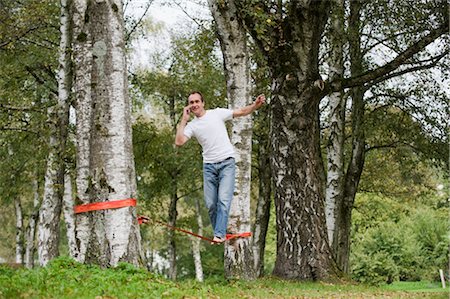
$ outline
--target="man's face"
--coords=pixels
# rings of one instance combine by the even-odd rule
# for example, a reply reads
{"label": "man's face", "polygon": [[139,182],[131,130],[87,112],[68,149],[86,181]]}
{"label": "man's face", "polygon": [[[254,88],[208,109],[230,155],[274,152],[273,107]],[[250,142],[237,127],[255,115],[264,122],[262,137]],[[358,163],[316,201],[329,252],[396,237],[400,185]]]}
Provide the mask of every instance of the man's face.
{"label": "man's face", "polygon": [[196,93],[192,94],[191,94],[188,99],[188,105],[190,108],[192,113],[198,117],[198,116],[202,116],[204,111],[204,103],[202,100],[200,95]]}

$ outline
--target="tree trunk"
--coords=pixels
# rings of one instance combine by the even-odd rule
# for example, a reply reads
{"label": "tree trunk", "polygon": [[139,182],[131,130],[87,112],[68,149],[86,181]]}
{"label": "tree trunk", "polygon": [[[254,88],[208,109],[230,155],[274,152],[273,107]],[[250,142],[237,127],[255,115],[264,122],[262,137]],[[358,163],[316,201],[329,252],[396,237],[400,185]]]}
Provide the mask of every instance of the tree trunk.
{"label": "tree trunk", "polygon": [[71,4],[69,0],[61,0],[61,12],[60,19],[61,23],[60,27],[61,35],[59,51],[59,58],[60,68],[58,74],[58,103],[55,107],[49,108],[49,118],[51,134],[49,142],[50,147],[47,162],[47,168],[45,177],[44,194],[40,214],[38,230],[38,253],[40,265],[44,266],[52,259],[59,255],[59,228],[62,200],[64,189],[64,156],[69,116],[69,105],[72,82],[72,75],[70,47],[72,32],[70,17],[70,6]]}
{"label": "tree trunk", "polygon": [[35,242],[36,234],[36,225],[38,220],[39,214],[39,208],[40,204],[39,195],[39,189],[38,180],[36,176],[33,181],[33,210],[29,218],[29,222],[27,227],[26,236],[25,264],[26,267],[30,269],[34,267]]}
{"label": "tree trunk", "polygon": [[[251,97],[250,89],[251,89],[246,33],[243,25],[237,17],[236,7],[233,2],[224,2],[209,0],[210,9],[215,21],[223,55],[227,87],[227,96],[230,101],[230,108],[244,107],[249,104]],[[234,196],[230,210],[228,230],[232,234],[236,233],[247,232],[251,230],[250,219],[250,199],[251,165],[252,121],[250,116],[233,119],[231,141],[236,150],[236,179]],[[238,238],[225,243],[225,277],[230,278],[240,278],[248,280],[252,280],[257,277],[253,267],[253,258],[250,238]]]}
{"label": "tree trunk", "polygon": [[[131,105],[128,94],[127,70],[126,66],[122,2],[118,0],[100,1],[75,0],[74,23],[75,90],[76,98],[77,128],[77,196],[82,204],[135,198],[136,192],[134,161],[131,138]],[[77,260],[84,263],[92,263],[104,266],[115,266],[122,261],[138,265],[140,261],[140,236],[135,207],[116,208],[78,214],[76,218],[76,231],[79,248]]]}
{"label": "tree trunk", "polygon": [[259,146],[258,156],[259,184],[259,192],[257,205],[255,215],[255,222],[253,232],[253,239],[252,246],[254,261],[254,266],[257,276],[260,277],[264,275],[264,258],[266,239],[270,217],[270,211],[272,191],[271,169],[270,164],[270,142],[264,133],[258,140]]}
{"label": "tree trunk", "polygon": [[[335,86],[336,92],[330,93],[329,98],[330,117],[329,126],[329,136],[327,146],[327,172],[325,200],[325,211],[327,223],[328,239],[334,253],[336,250],[336,243],[334,239],[336,227],[336,220],[338,209],[342,206],[344,173],[344,146],[345,134],[344,130],[345,120],[345,100],[341,86]],[[344,0],[332,0],[331,26],[330,31],[331,55],[329,81],[338,83],[342,81],[344,73],[343,59],[344,37]]]}
{"label": "tree trunk", "polygon": [[[320,177],[319,146],[319,125],[316,116],[318,112],[318,100],[311,89],[306,86],[296,89],[296,84],[290,88],[290,82],[284,82],[284,78],[280,78],[278,85],[280,90],[274,90],[275,95],[272,100],[273,118],[274,116],[272,135],[273,153],[272,158],[273,176],[275,180],[275,200],[277,220],[277,256],[274,271],[274,275],[289,279],[318,280],[331,279],[337,274],[327,239],[324,206],[324,200],[322,196],[322,183]],[[298,92],[297,98],[292,94]]]}
{"label": "tree trunk", "polygon": [[16,255],[15,262],[21,265],[24,261],[24,235],[23,220],[23,216],[21,202],[20,198],[16,196],[14,200],[15,211],[16,219]]}
{"label": "tree trunk", "polygon": [[[59,255],[59,249],[60,219],[62,200],[61,188],[64,183],[61,179],[63,172],[62,160],[57,151],[59,150],[60,143],[57,136],[50,136],[50,143],[51,147],[47,161],[47,170],[45,178],[43,202],[40,207],[38,229],[38,258],[40,266],[45,266],[49,261]],[[54,130],[58,124],[54,124]]]}
{"label": "tree trunk", "polygon": [[74,259],[78,254],[78,247],[76,243],[75,224],[75,219],[73,210],[74,208],[74,203],[72,191],[72,182],[70,174],[65,174],[65,180],[64,187],[65,185],[65,190],[63,198],[63,212],[66,228],[67,239],[68,241],[69,255]]}
{"label": "tree trunk", "polygon": [[[335,250],[336,262],[342,271],[349,274],[350,239],[351,231],[351,218],[354,201],[362,172],[365,158],[365,138],[363,125],[365,108],[364,99],[365,87],[356,87],[351,90],[352,106],[352,148],[349,163],[345,177],[343,200],[337,218],[337,234],[335,240]],[[362,55],[360,45],[361,40],[360,31],[360,14],[361,4],[357,1],[351,1],[350,6],[350,17],[349,21],[350,35],[350,46],[351,76],[355,77],[363,73]]]}
{"label": "tree trunk", "polygon": [[[195,270],[196,274],[196,280],[200,282],[203,282],[204,278],[201,257],[200,244],[201,240],[200,238],[192,237],[192,249],[193,253]],[[197,234],[202,235],[203,235],[203,223],[201,215],[200,204],[198,197],[195,197],[195,208],[197,216],[198,231]]]}
{"label": "tree trunk", "polygon": [[268,62],[273,74],[272,92],[273,96],[271,106],[273,118],[272,125],[272,169],[274,181],[277,222],[277,255],[273,274],[286,279],[319,280],[332,280],[339,274],[332,257],[332,253],[327,240],[326,225],[321,175],[320,144],[320,135],[318,115],[321,96],[319,88],[314,86],[314,82],[320,78],[318,70],[318,57],[320,38],[327,19],[327,2],[313,1],[309,3],[295,2],[292,7],[295,18],[290,19],[291,44],[282,44],[268,53],[270,58]]}
{"label": "tree trunk", "polygon": [[[177,275],[177,260],[176,262],[177,255],[175,238],[175,234],[174,230],[169,230],[168,235],[169,233],[169,274],[169,278],[176,281]],[[177,201],[178,199],[175,188],[171,197],[171,201],[169,207],[169,215],[168,224],[176,228],[177,212]]]}

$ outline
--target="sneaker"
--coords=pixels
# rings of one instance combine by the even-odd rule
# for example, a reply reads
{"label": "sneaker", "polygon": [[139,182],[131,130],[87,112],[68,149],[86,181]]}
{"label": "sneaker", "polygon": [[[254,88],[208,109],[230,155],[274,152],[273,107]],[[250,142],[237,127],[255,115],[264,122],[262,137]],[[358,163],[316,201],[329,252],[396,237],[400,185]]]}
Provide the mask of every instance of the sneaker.
{"label": "sneaker", "polygon": [[220,244],[224,242],[225,240],[226,239],[221,237],[215,236],[213,239],[214,244]]}

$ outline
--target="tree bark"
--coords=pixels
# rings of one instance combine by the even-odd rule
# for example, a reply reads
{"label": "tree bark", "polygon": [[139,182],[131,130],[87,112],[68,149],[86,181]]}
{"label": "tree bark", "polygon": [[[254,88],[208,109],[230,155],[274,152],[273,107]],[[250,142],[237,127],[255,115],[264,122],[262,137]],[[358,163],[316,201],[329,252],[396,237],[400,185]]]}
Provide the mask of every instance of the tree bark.
{"label": "tree bark", "polygon": [[266,239],[270,217],[270,213],[272,190],[271,168],[270,163],[270,141],[267,135],[263,134],[258,140],[259,146],[258,156],[259,186],[259,192],[257,205],[255,215],[255,221],[254,225],[252,246],[254,261],[254,266],[257,277],[262,277],[264,273],[264,258]]}
{"label": "tree bark", "polygon": [[39,216],[39,208],[40,204],[39,195],[39,189],[38,180],[36,176],[33,181],[33,210],[29,218],[29,221],[26,232],[26,239],[25,262],[25,266],[30,269],[34,267],[35,242],[36,234],[36,226]]}
{"label": "tree bark", "polygon": [[[327,171],[325,199],[325,211],[327,223],[328,239],[334,254],[337,246],[334,239],[336,227],[336,220],[338,209],[342,206],[344,174],[344,147],[345,133],[344,129],[345,121],[345,109],[346,104],[342,88],[338,85],[333,92],[329,96],[330,119],[329,124],[329,136],[327,144]],[[332,9],[330,35],[331,51],[330,72],[329,77],[331,82],[338,84],[342,81],[344,73],[343,56],[344,43],[345,39],[344,34],[344,0],[332,0]]]}
{"label": "tree bark", "polygon": [[24,235],[23,220],[23,216],[21,202],[20,198],[16,196],[14,200],[15,211],[16,219],[16,234],[15,249],[16,247],[15,256],[15,262],[21,265],[24,261]]}
{"label": "tree bark", "polygon": [[[200,282],[203,282],[204,278],[201,257],[200,245],[201,239],[199,238],[193,237],[191,238],[192,242],[192,249],[193,253],[195,270],[196,276],[196,280]],[[198,235],[203,235],[203,223],[201,215],[200,203],[198,197],[195,197],[195,210],[197,215]]]}
{"label": "tree bark", "polygon": [[[296,84],[290,88],[290,83],[281,78],[276,84],[281,88],[274,91],[275,96],[272,100],[272,107],[274,114],[272,141],[273,147],[272,164],[275,181],[275,200],[277,220],[277,256],[274,271],[274,275],[289,279],[316,280],[324,280],[333,279],[337,272],[327,240],[322,183],[320,179],[319,144],[319,125],[316,117],[318,110],[318,100],[311,89],[305,86],[297,91]],[[296,99],[293,93],[299,93]]]}
{"label": "tree bark", "polygon": [[[224,64],[227,87],[227,94],[231,108],[243,107],[249,104],[251,97],[251,87],[246,32],[241,21],[237,18],[237,10],[233,1],[225,2],[209,0],[209,6],[215,22],[224,60]],[[251,116],[233,119],[231,141],[236,150],[236,179],[234,196],[230,211],[228,229],[231,234],[251,231],[250,218],[250,199],[251,165],[252,121]],[[247,238],[240,238],[231,240],[225,244],[225,277],[230,278],[240,278],[248,280],[256,279],[256,273],[253,267],[253,256],[251,246],[251,240]]]}
{"label": "tree bark", "polygon": [[[174,230],[169,230],[168,235],[169,233],[169,271],[168,275],[171,280],[176,280],[177,276],[177,260],[176,262],[177,255],[175,238],[175,234]],[[169,207],[169,211],[168,224],[172,226],[172,227],[176,227],[177,213],[177,203],[178,199],[177,194],[176,187],[175,188],[171,197],[171,201]],[[175,184],[173,186],[177,186]]]}
{"label": "tree bark", "polygon": [[58,74],[58,102],[56,106],[49,108],[49,120],[51,128],[51,133],[49,143],[50,147],[47,162],[47,168],[45,177],[44,194],[39,216],[38,237],[38,253],[40,265],[44,266],[52,259],[59,255],[59,228],[62,200],[64,189],[64,159],[69,117],[69,108],[70,94],[72,83],[72,74],[70,48],[72,29],[70,19],[70,0],[61,0],[61,4],[60,27],[61,35],[59,51],[59,58],[60,68]]}
{"label": "tree bark", "polygon": [[74,202],[72,190],[72,182],[70,174],[65,174],[65,180],[64,187],[65,185],[65,190],[63,198],[63,212],[66,228],[67,239],[68,241],[69,255],[74,259],[78,254],[78,247],[76,242],[75,225],[74,206]]}
{"label": "tree bark", "polygon": [[318,68],[318,56],[320,39],[328,16],[329,3],[325,1],[314,1],[307,3],[295,2],[291,4],[292,14],[288,16],[286,33],[291,43],[286,44],[281,40],[267,53],[269,66],[272,70],[273,77],[272,92],[273,96],[271,104],[273,118],[272,125],[272,170],[274,181],[277,222],[277,255],[273,274],[286,279],[317,280],[333,280],[338,274],[327,239],[323,191],[323,184],[321,179],[322,163],[320,159],[320,133],[318,116],[321,97],[319,88],[314,86],[314,82],[320,79]]}
{"label": "tree bark", "polygon": [[[118,0],[100,0],[96,1],[76,0],[73,20],[74,24],[75,91],[76,97],[77,129],[77,196],[81,204],[136,198],[136,189],[134,161],[131,138],[131,105],[128,93],[127,71],[126,64],[122,2]],[[104,266],[115,266],[122,261],[137,265],[141,262],[140,243],[140,236],[135,207],[125,207],[78,214],[76,218],[76,231],[79,248],[77,260],[84,263],[92,263]]]}
{"label": "tree bark", "polygon": [[[365,136],[363,127],[365,106],[364,99],[365,87],[356,87],[351,90],[352,108],[352,146],[349,164],[345,176],[343,188],[343,199],[339,210],[336,216],[337,226],[334,251],[335,251],[336,262],[342,271],[349,273],[350,240],[351,228],[351,218],[354,201],[362,172],[365,158]],[[361,28],[360,21],[360,15],[361,3],[357,1],[351,1],[350,6],[349,31],[350,37],[349,42],[350,50],[351,72],[353,78],[364,72],[361,49],[361,39],[360,32]]]}

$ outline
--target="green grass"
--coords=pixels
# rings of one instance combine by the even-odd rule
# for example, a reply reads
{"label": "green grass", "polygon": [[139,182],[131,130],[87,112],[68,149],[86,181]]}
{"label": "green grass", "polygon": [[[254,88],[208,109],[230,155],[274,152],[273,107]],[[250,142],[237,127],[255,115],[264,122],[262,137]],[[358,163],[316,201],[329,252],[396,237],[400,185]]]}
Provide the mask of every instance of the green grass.
{"label": "green grass", "polygon": [[449,287],[447,285],[447,289],[443,289],[441,283],[439,282],[434,282],[420,281],[418,282],[394,282],[393,284],[389,285],[383,286],[383,289],[391,291],[400,291],[405,290],[415,292],[446,292],[450,295]]}
{"label": "green grass", "polygon": [[107,299],[114,298],[424,298],[448,298],[448,291],[441,288],[439,284],[423,282],[400,282],[387,286],[376,287],[350,283],[340,284],[333,284],[317,282],[305,282],[285,281],[271,277],[256,280],[251,282],[237,281],[228,281],[222,278],[212,277],[201,283],[194,280],[185,280],[174,282],[127,264],[122,264],[113,269],[101,269],[95,266],[83,265],[63,257],[52,262],[48,267],[31,270],[0,267],[0,298],[84,298]]}

